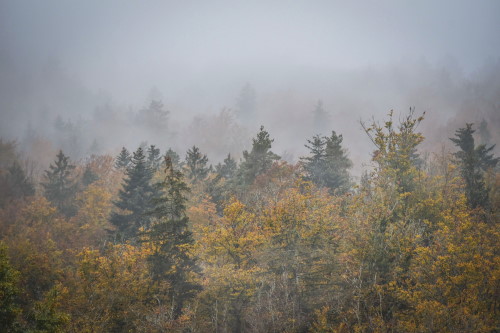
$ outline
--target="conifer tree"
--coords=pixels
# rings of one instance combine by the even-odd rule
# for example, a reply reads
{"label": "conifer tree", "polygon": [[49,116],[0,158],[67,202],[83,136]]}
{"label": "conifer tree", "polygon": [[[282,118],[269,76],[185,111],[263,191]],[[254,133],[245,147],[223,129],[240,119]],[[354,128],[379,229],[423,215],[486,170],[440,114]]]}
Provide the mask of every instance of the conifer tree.
{"label": "conifer tree", "polygon": [[149,222],[149,217],[145,214],[151,210],[151,201],[154,191],[150,183],[152,178],[152,172],[148,167],[144,153],[142,148],[138,148],[133,154],[130,167],[126,171],[126,177],[124,181],[123,188],[118,192],[119,200],[113,203],[120,211],[112,213],[110,221],[117,229],[116,231],[119,239],[126,240],[135,237],[138,231],[142,227],[148,228]]}
{"label": "conifer tree", "polygon": [[208,160],[207,156],[201,153],[198,147],[194,146],[187,151],[186,159],[186,163],[188,176],[193,182],[197,182],[202,180],[206,178],[210,170],[210,167],[207,167]]}
{"label": "conifer tree", "polygon": [[17,199],[34,195],[35,193],[35,189],[30,177],[28,177],[23,169],[16,160],[12,165],[5,173],[0,173],[0,182],[1,186],[0,201],[0,208],[9,199]]}
{"label": "conifer tree", "polygon": [[347,156],[347,152],[342,146],[343,137],[332,131],[331,137],[321,137],[317,135],[312,138],[312,140],[308,140],[309,145],[304,145],[310,150],[311,156],[302,158],[304,162],[304,169],[307,176],[306,178],[319,186],[327,187],[331,192],[340,194],[344,193],[349,189],[351,184],[348,169],[352,167],[352,163]]}
{"label": "conifer tree", "polygon": [[250,152],[246,151],[243,152],[243,160],[238,171],[238,180],[243,186],[252,184],[257,176],[264,173],[271,167],[273,162],[280,159],[280,157],[271,151],[272,143],[275,139],[271,139],[269,134],[262,125],[256,138],[252,139],[253,141],[252,149]]}
{"label": "conifer tree", "polygon": [[322,100],[319,100],[315,108],[313,113],[314,123],[314,129],[316,133],[321,133],[327,130],[329,122],[330,122],[329,115],[324,109]]}
{"label": "conifer tree", "polygon": [[455,157],[460,166],[460,170],[466,186],[465,190],[468,203],[472,209],[479,207],[487,208],[489,205],[488,191],[485,184],[483,174],[488,168],[493,168],[497,165],[499,158],[494,158],[491,152],[494,149],[495,145],[488,147],[484,144],[475,147],[473,133],[476,131],[472,129],[472,124],[466,124],[466,127],[458,129],[455,134],[456,138],[449,138],[461,149],[454,154]]}
{"label": "conifer tree", "polygon": [[124,147],[122,147],[122,149],[119,155],[117,156],[115,164],[115,167],[120,170],[126,170],[129,166],[131,162],[131,156],[127,149]]}
{"label": "conifer tree", "polygon": [[325,185],[332,191],[338,193],[344,193],[350,189],[350,177],[348,171],[352,166],[352,162],[347,156],[347,152],[342,146],[343,139],[342,135],[337,135],[333,130],[331,136],[324,139],[326,144],[325,149],[326,173]]}
{"label": "conifer tree", "polygon": [[229,155],[224,159],[223,163],[220,163],[216,165],[215,169],[218,177],[221,178],[232,179],[235,174],[237,169],[237,165],[235,160],[232,158],[231,154],[227,154]]}
{"label": "conifer tree", "polygon": [[155,145],[150,145],[150,146],[147,151],[148,155],[147,160],[148,167],[154,172],[158,170],[160,166],[162,157],[161,159],[160,149],[155,147]]}
{"label": "conifer tree", "polygon": [[194,258],[190,255],[190,249],[195,242],[188,227],[189,219],[186,215],[186,195],[190,190],[184,181],[182,173],[174,169],[170,159],[165,156],[165,179],[156,185],[159,195],[152,200],[153,208],[150,214],[154,219],[151,228],[144,235],[143,241],[148,242],[153,246],[154,252],[149,258],[152,276],[154,282],[168,281],[166,295],[173,305],[174,319],[179,316],[186,301],[193,297],[201,287],[192,281],[192,275],[199,271]]}
{"label": "conifer tree", "polygon": [[183,164],[184,163],[180,160],[180,156],[175,151],[170,148],[166,151],[166,152],[164,156],[170,158],[171,161],[174,168],[182,168]]}
{"label": "conifer tree", "polygon": [[325,147],[326,143],[324,138],[319,136],[320,135],[315,135],[311,140],[307,140],[308,144],[304,146],[310,150],[311,156],[307,157],[302,157],[301,159],[303,162],[304,170],[307,176],[306,178],[311,181],[315,184],[319,186],[325,186],[325,160],[326,156]]}
{"label": "conifer tree", "polygon": [[45,171],[45,179],[42,183],[45,197],[57,207],[59,211],[68,216],[75,214],[75,207],[73,203],[73,199],[76,191],[76,185],[74,181],[71,177],[71,173],[76,167],[69,162],[69,157],[65,156],[61,149],[56,157],[55,165],[50,165],[48,170]]}
{"label": "conifer tree", "polygon": [[89,165],[88,164],[85,168],[81,181],[84,187],[86,187],[99,179],[98,175],[93,171]]}

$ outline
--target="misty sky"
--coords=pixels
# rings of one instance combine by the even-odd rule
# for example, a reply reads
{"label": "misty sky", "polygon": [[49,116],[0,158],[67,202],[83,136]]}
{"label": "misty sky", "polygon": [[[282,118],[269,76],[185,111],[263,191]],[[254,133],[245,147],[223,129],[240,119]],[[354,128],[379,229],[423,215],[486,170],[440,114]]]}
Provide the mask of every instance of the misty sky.
{"label": "misty sky", "polygon": [[1,0],[1,53],[17,63],[28,66],[37,66],[51,60],[60,62],[64,68],[81,79],[89,87],[118,93],[142,86],[148,89],[155,85],[161,86],[186,76],[193,78],[224,69],[238,68],[249,77],[256,68],[284,70],[292,66],[339,69],[384,65],[422,57],[431,62],[445,61],[452,56],[466,71],[475,69],[489,58],[496,58],[500,53],[500,1],[217,1],[9,1]]}
{"label": "misty sky", "polygon": [[[461,122],[488,119],[496,132],[500,116],[495,116],[500,108],[500,55],[500,1],[146,1],[0,0],[0,137],[21,137],[26,128],[51,127],[57,114],[72,120],[95,118],[96,109],[107,103],[123,113],[136,111],[148,104],[152,97],[162,99],[170,113],[172,132],[168,143],[180,150],[206,139],[201,134],[187,141],[194,117],[206,114],[215,114],[225,107],[234,108],[238,94],[247,82],[257,91],[258,122],[267,126],[275,138],[278,153],[303,154],[305,139],[316,133],[308,124],[315,105],[321,99],[332,118],[331,128],[342,134],[354,160],[367,160],[372,147],[360,129],[359,120],[375,116],[380,120],[391,108],[404,112],[412,106],[429,114],[427,123],[434,133],[442,133],[433,143],[449,139],[449,127],[460,126]],[[131,128],[117,126],[113,133],[118,139],[108,145],[102,130],[91,124],[86,128],[87,143],[98,138],[104,147],[116,150],[123,144],[136,144],[145,133],[135,132],[136,141],[130,141]],[[463,118],[450,125],[451,117],[458,112],[480,114],[473,119]],[[50,130],[39,130],[39,135],[51,136]],[[226,151],[207,152],[218,158]],[[258,123],[244,133],[255,133]],[[470,81],[483,90],[470,89]]]}

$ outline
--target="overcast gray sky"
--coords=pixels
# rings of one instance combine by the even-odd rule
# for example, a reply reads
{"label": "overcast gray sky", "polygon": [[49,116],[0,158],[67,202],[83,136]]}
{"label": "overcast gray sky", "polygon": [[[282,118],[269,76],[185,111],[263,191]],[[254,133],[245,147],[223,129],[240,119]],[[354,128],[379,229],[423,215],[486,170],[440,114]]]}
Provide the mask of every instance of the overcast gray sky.
{"label": "overcast gray sky", "polygon": [[[99,129],[94,110],[108,101],[122,113],[135,112],[149,103],[153,87],[170,111],[170,136],[163,140],[182,151],[189,144],[202,144],[206,137],[201,133],[189,143],[185,138],[191,136],[193,117],[218,112],[224,107],[234,108],[238,94],[245,83],[251,83],[257,92],[257,121],[271,129],[278,153],[303,154],[305,139],[313,134],[311,113],[320,98],[333,120],[326,126],[343,134],[354,160],[367,160],[372,147],[360,129],[359,119],[382,118],[392,109],[404,112],[411,106],[427,113],[429,132],[442,134],[430,144],[447,140],[464,121],[475,122],[487,119],[495,131],[500,120],[500,46],[500,0],[401,1],[161,1],[87,0],[83,1],[53,0],[0,0],[0,137],[21,137],[26,126],[46,128],[38,132],[50,137],[54,118],[59,115],[74,121],[81,118],[94,120],[86,125],[87,146],[95,137],[105,146],[113,149],[145,139],[147,132],[135,132],[135,142],[130,141],[133,125],[117,125],[113,131]],[[246,133],[255,133],[257,124],[252,124]],[[227,152],[218,150],[213,156],[222,156]],[[470,81],[478,88],[470,89]],[[241,142],[251,142],[246,136]]]}
{"label": "overcast gray sky", "polygon": [[451,56],[467,71],[473,70],[490,58],[497,58],[500,52],[500,1],[229,1],[13,1],[1,0],[1,52],[26,65],[39,64],[54,58],[91,88],[112,91],[116,88],[131,85],[161,85],[165,80],[178,79],[182,76],[201,75],[215,68],[262,68],[296,66],[340,69],[390,64],[410,59],[424,58],[431,62],[438,62]]}

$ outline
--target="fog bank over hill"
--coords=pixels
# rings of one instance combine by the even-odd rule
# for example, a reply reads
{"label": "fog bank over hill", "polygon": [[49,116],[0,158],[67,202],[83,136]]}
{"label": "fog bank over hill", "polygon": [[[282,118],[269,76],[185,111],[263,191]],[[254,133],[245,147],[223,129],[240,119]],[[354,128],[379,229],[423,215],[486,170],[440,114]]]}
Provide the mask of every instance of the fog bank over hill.
{"label": "fog bank over hill", "polygon": [[355,165],[354,173],[359,175],[374,148],[360,127],[359,120],[382,119],[392,109],[403,115],[413,106],[417,113],[427,112],[421,129],[426,137],[421,149],[437,152],[443,143],[452,148],[448,138],[467,122],[475,123],[477,129],[484,119],[490,134],[489,143],[499,143],[500,103],[499,19],[500,5],[497,1],[455,1],[404,3],[390,1],[355,3],[298,1],[292,4],[278,1],[264,2],[171,2],[125,3],[116,1],[73,3],[62,1],[3,1],[0,5],[0,132],[3,139],[16,139],[21,148],[30,152],[63,149],[74,159],[93,153],[116,153],[123,145],[133,149],[145,140],[165,150],[172,146],[182,157],[189,146],[198,145],[214,164],[223,159],[228,152],[238,157],[251,146],[251,138],[263,124],[274,139],[273,150],[293,163],[306,153],[305,143],[313,134],[341,133]]}

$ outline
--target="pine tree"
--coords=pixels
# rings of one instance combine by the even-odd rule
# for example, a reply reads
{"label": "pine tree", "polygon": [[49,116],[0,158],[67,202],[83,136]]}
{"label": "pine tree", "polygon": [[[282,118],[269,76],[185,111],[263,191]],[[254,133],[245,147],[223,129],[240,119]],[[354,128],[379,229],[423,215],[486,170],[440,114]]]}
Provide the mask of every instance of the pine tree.
{"label": "pine tree", "polygon": [[254,88],[248,83],[246,83],[241,90],[239,95],[237,99],[237,115],[240,120],[246,123],[252,122],[255,120],[256,106],[256,93]]}
{"label": "pine tree", "polygon": [[119,155],[117,156],[115,164],[115,167],[120,170],[126,170],[129,166],[131,162],[131,156],[127,149],[124,147],[123,147]]}
{"label": "pine tree", "polygon": [[151,201],[152,197],[155,193],[150,183],[152,178],[152,173],[147,165],[145,156],[142,148],[138,148],[133,154],[130,167],[126,171],[126,177],[124,181],[123,188],[118,192],[119,200],[113,203],[120,211],[112,214],[110,221],[116,228],[118,238],[124,240],[134,238],[141,227],[148,227],[150,218],[145,214],[151,210]]}
{"label": "pine tree", "polygon": [[458,129],[455,134],[456,138],[450,138],[460,150],[453,154],[460,166],[461,174],[465,182],[465,189],[468,205],[473,209],[479,207],[488,208],[489,204],[488,191],[485,184],[483,173],[490,168],[493,168],[497,165],[499,158],[494,158],[491,152],[494,149],[495,145],[487,147],[484,143],[476,147],[475,144],[473,134],[476,131],[472,129],[472,124],[466,124],[466,127]]}
{"label": "pine tree", "polygon": [[150,229],[144,233],[143,241],[148,242],[153,246],[154,252],[149,258],[152,276],[154,282],[168,281],[166,295],[173,305],[174,319],[180,315],[186,301],[193,297],[201,287],[192,281],[192,275],[199,271],[194,258],[190,255],[190,248],[194,245],[194,240],[188,226],[189,220],[186,214],[186,194],[189,190],[180,171],[174,170],[171,160],[165,156],[165,177],[163,181],[157,184],[159,196],[153,199],[153,208],[151,212],[154,221]]}
{"label": "pine tree", "polygon": [[225,160],[224,158],[223,164],[221,163],[217,164],[215,168],[218,177],[221,178],[232,179],[235,174],[237,169],[237,165],[235,160],[231,157],[231,153],[230,155],[229,153]]}
{"label": "pine tree", "polygon": [[75,166],[69,163],[69,157],[65,156],[61,150],[60,150],[56,157],[55,165],[50,165],[48,170],[45,171],[45,180],[42,184],[45,197],[57,207],[59,211],[68,216],[75,214],[75,207],[73,203],[73,199],[76,192],[76,185],[74,181],[71,177],[71,173],[75,168]]}
{"label": "pine tree", "polygon": [[207,156],[202,154],[199,149],[195,146],[187,151],[186,159],[186,163],[188,175],[189,179],[196,183],[197,182],[205,179],[207,176],[211,168],[207,166],[208,160]]}
{"label": "pine tree", "polygon": [[329,122],[330,122],[329,115],[324,109],[322,100],[319,100],[314,110],[313,115],[314,125],[314,129],[316,133],[321,133],[327,130]]}
{"label": "pine tree", "polygon": [[147,160],[148,167],[154,172],[160,169],[161,159],[160,149],[155,147],[155,145],[150,145],[150,146],[147,151],[148,155]]}
{"label": "pine tree", "polygon": [[304,145],[310,150],[311,156],[302,158],[304,162],[304,170],[306,173],[306,178],[319,186],[328,188],[333,193],[342,194],[349,190],[351,183],[348,169],[352,167],[352,163],[347,156],[347,152],[342,146],[343,137],[332,131],[331,137],[321,137],[317,135],[312,138],[312,140],[308,140],[309,145]]}
{"label": "pine tree", "polygon": [[174,168],[178,168],[180,169],[182,168],[184,163],[182,162],[181,162],[179,154],[178,154],[173,150],[170,147],[166,152],[164,156],[170,158],[171,161]]}
{"label": "pine tree", "polygon": [[253,139],[252,149],[250,152],[246,151],[243,152],[243,157],[244,159],[240,166],[237,173],[239,183],[244,186],[252,184],[257,176],[262,174],[268,170],[272,165],[273,162],[280,159],[280,156],[274,154],[271,150],[273,139],[271,139],[269,134],[262,125],[256,138]]}
{"label": "pine tree", "polygon": [[98,175],[95,173],[89,165],[88,164],[85,168],[81,181],[84,187],[86,187],[99,179]]}
{"label": "pine tree", "polygon": [[28,177],[23,169],[16,160],[12,165],[4,174],[0,173],[0,182],[2,185],[2,193],[0,196],[0,207],[9,199],[17,199],[26,197],[31,196],[35,194],[35,189],[30,177]]}
{"label": "pine tree", "polygon": [[319,135],[315,135],[311,140],[307,140],[308,144],[304,146],[310,150],[311,156],[307,157],[302,157],[301,159],[303,162],[304,170],[306,174],[306,179],[311,181],[315,184],[319,186],[325,186],[325,160],[326,156],[325,147],[326,143],[324,137],[320,137]]}
{"label": "pine tree", "polygon": [[347,152],[342,146],[343,139],[342,135],[337,135],[333,130],[331,136],[325,138],[326,142],[325,152],[326,170],[325,184],[333,193],[344,193],[349,190],[351,183],[348,171],[352,166],[352,162],[347,156]]}

